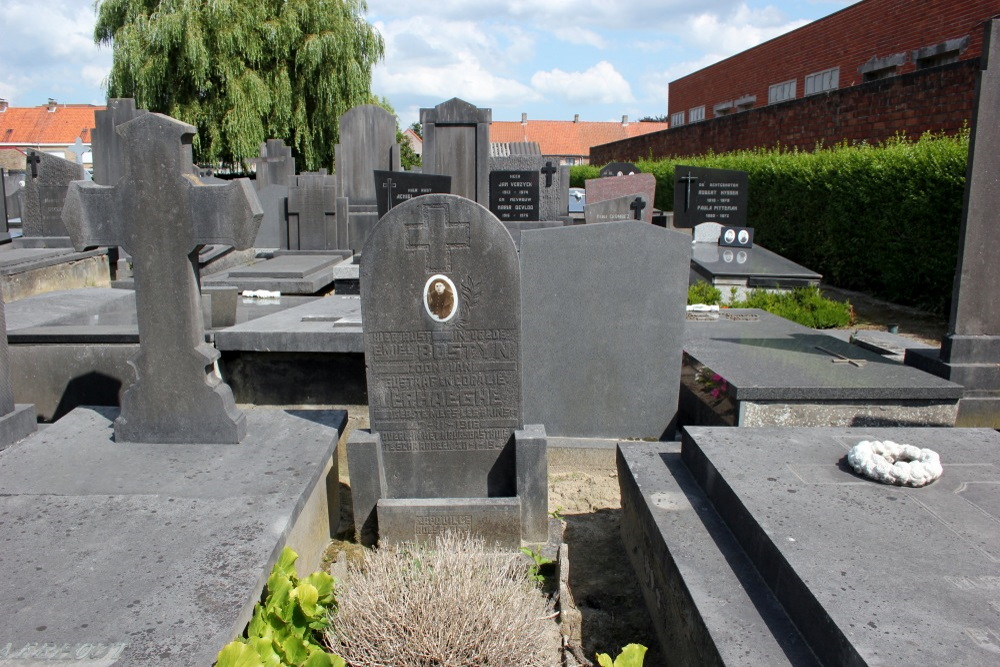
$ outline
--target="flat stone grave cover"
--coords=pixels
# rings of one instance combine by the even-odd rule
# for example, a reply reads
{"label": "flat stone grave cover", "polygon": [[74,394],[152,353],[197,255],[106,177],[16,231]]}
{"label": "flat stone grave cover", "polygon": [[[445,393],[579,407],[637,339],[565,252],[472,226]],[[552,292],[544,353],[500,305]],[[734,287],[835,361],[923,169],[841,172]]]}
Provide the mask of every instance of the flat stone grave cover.
{"label": "flat stone grave cover", "polygon": [[651,201],[641,194],[634,194],[587,204],[584,209],[584,216],[587,224],[612,222],[628,220],[640,221],[645,210],[651,207]]}
{"label": "flat stone grave cover", "polygon": [[[1000,436],[991,429],[896,428],[846,429],[763,428],[739,429],[687,427],[681,451],[684,462],[814,651],[829,664],[891,664],[978,665],[995,663],[1000,647],[996,608],[1000,568]],[[936,482],[919,489],[880,484],[855,474],[845,461],[849,449],[862,440],[887,440],[935,450],[940,456],[945,473]]]}
{"label": "flat stone grave cover", "polygon": [[375,170],[374,175],[379,218],[383,218],[388,211],[402,203],[419,196],[430,194],[451,194],[451,176],[422,173]]}
{"label": "flat stone grave cover", "polygon": [[748,286],[753,287],[755,282],[765,283],[769,286],[776,281],[788,286],[818,285],[823,276],[759,245],[749,248],[724,247],[711,243],[695,242],[693,246],[692,265],[696,272],[709,281],[720,278],[735,277],[747,279]]}
{"label": "flat stone grave cover", "polygon": [[347,295],[329,295],[218,331],[215,335],[215,346],[221,351],[300,352],[342,353],[360,353],[364,351],[362,338],[360,297]]}
{"label": "flat stone grave cover", "polygon": [[380,221],[366,243],[361,260],[362,310],[372,432],[380,434],[388,498],[464,498],[516,496],[512,431],[523,428],[521,405],[521,314],[518,257],[508,231],[485,207],[455,195],[429,194],[397,206]]}
{"label": "flat stone grave cover", "polygon": [[71,181],[84,180],[84,169],[82,165],[40,151],[28,150],[22,214],[23,237],[69,237],[61,218],[62,210]]}
{"label": "flat stone grave cover", "polygon": [[687,355],[725,378],[730,396],[736,400],[778,401],[823,400],[955,400],[961,395],[961,386],[891,361],[875,353],[761,310],[753,309],[725,309],[716,321],[686,321],[683,349]]}
{"label": "flat stone grave cover", "polygon": [[[590,179],[585,182],[586,192],[586,201],[588,206],[595,203],[628,195],[642,195],[645,202],[655,202],[656,177],[651,174],[634,174],[621,177]],[[652,224],[653,206],[647,205],[642,211],[642,221]]]}
{"label": "flat stone grave cover", "polygon": [[728,226],[746,226],[748,198],[748,181],[746,172],[677,165],[674,172],[674,226],[678,228],[690,228],[705,222],[715,222]]}

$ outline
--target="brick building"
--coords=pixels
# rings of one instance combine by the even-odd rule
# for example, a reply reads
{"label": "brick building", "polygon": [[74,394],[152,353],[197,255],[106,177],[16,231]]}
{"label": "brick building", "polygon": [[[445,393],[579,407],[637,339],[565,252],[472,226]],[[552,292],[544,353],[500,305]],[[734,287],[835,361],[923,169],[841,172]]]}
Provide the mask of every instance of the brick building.
{"label": "brick building", "polygon": [[106,108],[87,104],[60,104],[51,99],[48,104],[34,107],[10,107],[6,100],[0,99],[0,150],[9,149],[4,153],[8,162],[11,155],[20,156],[18,167],[5,163],[4,168],[9,169],[18,168],[24,170],[24,150],[35,149],[67,159],[75,159],[73,147],[78,139],[86,146],[87,151],[84,156],[85,167],[91,167],[89,146],[92,140],[92,130],[95,126],[95,112]]}
{"label": "brick building", "polygon": [[927,130],[957,132],[971,117],[973,81],[982,46],[983,22],[1000,14],[1000,0],[865,0],[670,83],[668,108],[672,130],[638,141],[618,142],[592,151],[593,163],[646,156],[651,148],[656,155],[679,155],[776,145],[810,149],[820,140],[828,145],[843,140],[879,141],[902,131],[913,137]]}
{"label": "brick building", "polygon": [[629,122],[628,116],[623,116],[621,123],[614,121],[603,122],[581,121],[577,115],[573,121],[529,120],[525,113],[520,121],[492,121],[490,129],[490,143],[511,143],[538,142],[542,155],[559,157],[561,164],[587,164],[592,146],[639,136],[666,129],[670,124],[662,122]]}

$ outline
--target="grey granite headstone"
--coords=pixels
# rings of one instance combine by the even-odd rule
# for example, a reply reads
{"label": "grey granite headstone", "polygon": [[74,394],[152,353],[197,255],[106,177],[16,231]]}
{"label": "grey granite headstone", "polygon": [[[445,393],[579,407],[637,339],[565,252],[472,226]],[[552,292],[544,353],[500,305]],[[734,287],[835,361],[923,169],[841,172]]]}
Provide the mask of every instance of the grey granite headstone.
{"label": "grey granite headstone", "polygon": [[642,194],[630,194],[620,197],[589,203],[584,207],[584,219],[587,224],[633,220],[639,221],[646,209],[651,208],[652,202]]}
{"label": "grey granite headstone", "polygon": [[376,202],[374,171],[400,171],[400,149],[396,141],[396,117],[381,107],[369,104],[355,107],[342,115],[339,121],[339,131],[340,143],[336,145],[336,159],[337,221],[340,247],[360,250],[379,217]]}
{"label": "grey granite headstone", "polygon": [[939,356],[917,350],[907,352],[906,362],[963,385],[967,392],[960,403],[959,425],[1000,428],[1000,310],[996,306],[997,291],[1000,287],[1000,265],[994,256],[997,213],[1000,208],[1000,129],[996,121],[996,112],[1000,105],[1000,19],[993,19],[985,24],[983,43],[982,69],[977,75],[976,98],[969,152],[960,239],[960,252],[955,278],[948,334],[944,338]]}
{"label": "grey granite headstone", "polygon": [[489,127],[492,117],[492,110],[478,108],[458,98],[454,98],[433,108],[423,108],[420,112],[424,143],[422,158],[424,172],[452,176],[452,193],[475,201],[484,206],[489,206]]}
{"label": "grey granite headstone", "polygon": [[451,194],[451,177],[433,174],[408,172],[375,170],[374,175],[378,215],[380,219],[391,209],[400,204],[413,198],[429,194]]}
{"label": "grey granite headstone", "polygon": [[15,405],[11,380],[10,359],[6,329],[4,306],[2,299],[0,299],[0,363],[0,451],[35,431],[36,425],[36,417],[34,405]]}
{"label": "grey granite headstone", "polygon": [[[635,196],[640,195],[644,197],[645,202],[654,202],[655,197],[656,180],[654,174],[634,174],[629,175],[604,178],[590,179],[585,182],[587,207],[602,201],[630,195]],[[641,212],[642,220],[648,223],[652,223],[653,205],[647,205]]]}
{"label": "grey granite headstone", "polygon": [[693,243],[705,243],[718,244],[721,235],[722,225],[715,222],[705,222],[699,224],[694,227],[693,238]]}
{"label": "grey granite headstone", "polygon": [[338,233],[336,219],[336,193],[334,177],[327,175],[324,169],[317,173],[309,172],[298,175],[296,186],[288,189],[287,206],[287,232],[280,247],[294,250],[325,250],[338,248]]}
{"label": "grey granite headstone", "polygon": [[[538,220],[545,221],[564,220],[568,215],[569,168],[558,164],[557,160],[548,157],[531,155],[517,155],[512,153],[509,157],[495,157],[490,159],[490,208],[501,220],[522,221]],[[532,181],[536,180],[531,174],[537,174],[537,186],[530,186],[531,198],[537,192],[537,209],[534,213],[534,217],[506,217],[499,215],[494,205],[502,195],[493,191],[495,184],[511,181],[494,175],[498,172],[527,173]]]}
{"label": "grey granite headstone", "polygon": [[95,125],[92,145],[93,167],[93,180],[102,185],[115,185],[124,174],[124,148],[120,135],[115,131],[118,126],[149,111],[142,109],[136,109],[134,98],[113,98],[108,101],[106,110],[95,111]]}
{"label": "grey granite headstone", "polygon": [[689,228],[705,222],[715,222],[728,226],[746,226],[748,198],[748,179],[747,172],[676,165],[674,175],[674,228]]}
{"label": "grey granite headstone", "polygon": [[279,139],[269,139],[260,146],[260,157],[252,160],[256,167],[255,187],[264,215],[253,246],[260,248],[276,248],[287,247],[287,230],[286,207],[289,187],[295,184],[295,163],[290,149]]}
{"label": "grey granite headstone", "polygon": [[68,233],[60,218],[70,182],[84,179],[84,170],[81,165],[37,150],[27,150],[28,166],[26,172],[22,217],[23,237],[67,237]]}
{"label": "grey granite headstone", "polygon": [[256,165],[256,172],[255,187],[259,190],[270,185],[289,187],[295,184],[295,162],[290,148],[284,144],[283,140],[271,138],[260,145],[260,157],[250,161]]}
{"label": "grey granite headstone", "polygon": [[196,128],[159,114],[145,114],[118,127],[125,150],[125,174],[114,187],[78,181],[71,186],[63,218],[76,246],[120,245],[133,257],[140,350],[132,361],[137,379],[123,396],[121,414],[115,422],[115,440],[129,442],[196,443],[238,443],[246,433],[246,418],[235,406],[231,391],[212,368],[220,354],[205,342],[196,264],[199,245],[219,243],[242,249],[251,247],[263,214],[248,179],[239,179],[220,186],[203,185],[192,173],[191,139]]}
{"label": "grey granite headstone", "polygon": [[525,422],[545,424],[549,436],[608,438],[659,438],[672,434],[677,413],[681,351],[691,243],[686,234],[632,221],[523,231],[520,256],[522,285],[526,286],[522,306],[525,409]]}

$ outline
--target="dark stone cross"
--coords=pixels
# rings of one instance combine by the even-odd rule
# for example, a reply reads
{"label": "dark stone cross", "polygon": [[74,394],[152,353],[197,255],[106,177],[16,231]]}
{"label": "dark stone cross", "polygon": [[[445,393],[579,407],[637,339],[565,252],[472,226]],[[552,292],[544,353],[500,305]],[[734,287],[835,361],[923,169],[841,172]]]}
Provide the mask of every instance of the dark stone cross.
{"label": "dark stone cross", "polygon": [[641,197],[637,196],[630,205],[629,207],[634,213],[634,220],[642,220],[642,212],[646,206],[646,204]]}
{"label": "dark stone cross", "polygon": [[684,206],[684,211],[687,212],[690,207],[691,185],[692,182],[697,182],[698,178],[689,172],[686,176],[680,177],[679,180],[686,183]]}
{"label": "dark stone cross", "polygon": [[41,160],[40,156],[36,152],[31,152],[26,158],[27,163],[30,165],[32,178],[38,178],[38,166]]}
{"label": "dark stone cross", "polygon": [[545,176],[546,180],[545,187],[551,187],[552,183],[553,175],[558,171],[557,167],[553,165],[551,161],[547,161],[545,166],[539,171]]}
{"label": "dark stone cross", "polygon": [[383,189],[387,189],[387,196],[388,206],[387,210],[391,210],[393,207],[393,191],[397,188],[397,184],[393,182],[392,178],[387,178],[385,182],[382,185]]}
{"label": "dark stone cross", "polygon": [[115,422],[115,439],[120,442],[177,443],[238,443],[246,433],[246,417],[236,407],[231,391],[213,369],[220,353],[205,341],[197,271],[199,247],[204,244],[222,244],[244,249],[252,245],[263,214],[249,180],[243,178],[221,185],[204,185],[194,173],[190,146],[196,128],[160,114],[148,113],[116,127],[124,146],[124,174],[114,187],[76,180],[71,184],[62,217],[76,248],[121,245],[133,258],[140,350],[130,361],[137,377],[122,398],[121,414]]}
{"label": "dark stone cross", "polygon": [[451,270],[451,250],[470,247],[470,223],[466,221],[449,221],[448,204],[431,204],[421,207],[421,221],[406,224],[406,248],[411,251],[426,250],[426,268],[428,273],[446,272]]}

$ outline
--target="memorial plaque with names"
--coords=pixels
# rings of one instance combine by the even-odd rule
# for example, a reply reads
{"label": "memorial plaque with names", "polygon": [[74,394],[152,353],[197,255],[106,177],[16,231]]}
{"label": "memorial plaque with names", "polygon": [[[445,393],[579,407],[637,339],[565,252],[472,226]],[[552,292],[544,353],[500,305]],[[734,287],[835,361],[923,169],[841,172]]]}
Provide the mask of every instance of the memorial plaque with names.
{"label": "memorial plaque with names", "polygon": [[753,245],[753,228],[749,227],[738,227],[723,226],[720,231],[719,241],[719,245],[732,247],[751,248]]}
{"label": "memorial plaque with names", "polygon": [[732,227],[741,227],[747,225],[748,181],[746,172],[676,165],[674,175],[674,214],[673,225],[677,228],[690,228],[705,222],[713,222]]}
{"label": "memorial plaque with names", "polygon": [[455,195],[429,194],[394,207],[375,227],[363,249],[360,270],[362,315],[372,433],[380,435],[387,498],[471,498],[513,496],[516,492],[513,430],[522,428],[520,342],[520,281],[518,257],[511,237],[501,222],[483,206]]}
{"label": "memorial plaque with names", "polygon": [[538,221],[540,217],[539,180],[540,172],[527,170],[525,171],[491,171],[490,176],[490,211],[502,221]]}
{"label": "memorial plaque with names", "polygon": [[634,202],[636,196],[641,196],[646,205],[640,210],[641,220],[648,223],[652,223],[653,207],[656,185],[656,180],[654,174],[639,173],[637,174],[627,175],[604,178],[590,179],[585,182],[587,207],[599,202],[624,196],[631,195]]}
{"label": "memorial plaque with names", "polygon": [[83,167],[71,161],[39,151],[29,150],[27,159],[28,167],[26,172],[22,215],[23,235],[27,237],[69,237],[61,218],[62,210],[70,183],[77,180],[85,180]]}
{"label": "memorial plaque with names", "polygon": [[374,170],[378,215],[380,219],[385,216],[388,211],[405,202],[416,197],[431,194],[451,194],[451,177],[446,175],[393,171]]}
{"label": "memorial plaque with names", "polygon": [[628,195],[587,205],[584,211],[586,224],[633,220],[641,220],[641,214],[650,204],[642,194]]}

